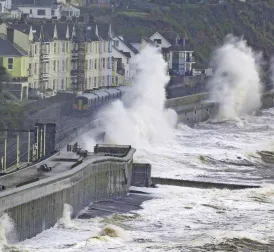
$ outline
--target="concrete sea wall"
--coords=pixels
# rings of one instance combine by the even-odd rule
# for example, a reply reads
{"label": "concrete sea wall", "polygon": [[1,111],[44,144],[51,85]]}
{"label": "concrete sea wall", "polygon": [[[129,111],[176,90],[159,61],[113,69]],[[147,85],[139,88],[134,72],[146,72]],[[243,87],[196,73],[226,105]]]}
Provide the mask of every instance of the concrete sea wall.
{"label": "concrete sea wall", "polygon": [[[211,101],[209,101],[209,93],[202,93],[170,99],[166,100],[165,107],[168,108],[173,109],[177,112],[178,116],[178,120],[186,124],[194,124],[198,122],[202,122],[214,117],[218,112],[219,104]],[[274,91],[269,91],[271,92],[264,93],[261,98],[261,108],[264,109],[274,107]]]}
{"label": "concrete sea wall", "polygon": [[[45,178],[33,183],[3,191],[0,193],[0,212],[7,212],[14,222],[16,233],[16,240],[19,241],[30,238],[43,231],[53,226],[62,217],[64,209],[64,204],[72,205],[74,217],[82,209],[93,201],[113,198],[123,196],[129,191],[131,176],[134,149],[131,149],[127,156],[123,158],[107,157],[103,156],[97,158],[93,158],[91,162],[84,162],[73,168],[67,171],[51,177]],[[34,167],[29,167],[33,172],[37,171],[37,165]],[[1,183],[6,179],[8,175],[1,178]]]}
{"label": "concrete sea wall", "polygon": [[218,106],[216,103],[208,101],[207,100],[209,96],[208,93],[200,93],[202,94],[198,94],[181,97],[176,98],[172,99],[168,99],[166,102],[165,107],[168,108],[172,109],[176,111],[178,115],[178,120],[186,124],[194,124],[203,121],[205,121],[211,117],[213,117],[218,111]]}

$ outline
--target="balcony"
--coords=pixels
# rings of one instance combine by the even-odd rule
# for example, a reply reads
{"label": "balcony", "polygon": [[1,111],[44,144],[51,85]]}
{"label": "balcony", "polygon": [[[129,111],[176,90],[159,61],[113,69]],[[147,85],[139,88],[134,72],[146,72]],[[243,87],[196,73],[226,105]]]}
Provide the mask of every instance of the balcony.
{"label": "balcony", "polygon": [[78,74],[78,70],[71,70],[71,76],[77,76]]}
{"label": "balcony", "polygon": [[41,58],[40,56],[41,61],[46,62],[50,61],[49,60],[49,54],[41,54]]}
{"label": "balcony", "polygon": [[47,73],[40,73],[40,80],[48,80],[49,78],[49,74]]}
{"label": "balcony", "polygon": [[195,57],[194,56],[192,57],[188,57],[186,58],[186,62],[191,63],[195,63]]}
{"label": "balcony", "polygon": [[11,79],[11,82],[17,82],[15,83],[19,82],[17,83],[27,82],[28,81],[28,77],[15,77]]}

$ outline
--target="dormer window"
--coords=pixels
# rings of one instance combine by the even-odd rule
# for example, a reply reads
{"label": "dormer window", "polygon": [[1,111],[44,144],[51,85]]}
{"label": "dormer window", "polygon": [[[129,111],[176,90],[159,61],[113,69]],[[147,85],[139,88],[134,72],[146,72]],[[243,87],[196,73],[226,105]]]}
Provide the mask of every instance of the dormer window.
{"label": "dormer window", "polygon": [[119,47],[119,41],[118,40],[114,40],[114,45],[115,47]]}
{"label": "dormer window", "polygon": [[162,40],[160,39],[154,39],[154,41],[157,45],[162,44]]}

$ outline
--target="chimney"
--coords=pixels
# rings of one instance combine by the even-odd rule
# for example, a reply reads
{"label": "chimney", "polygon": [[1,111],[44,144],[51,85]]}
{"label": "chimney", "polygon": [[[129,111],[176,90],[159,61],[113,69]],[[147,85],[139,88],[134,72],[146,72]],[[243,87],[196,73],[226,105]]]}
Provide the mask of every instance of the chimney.
{"label": "chimney", "polygon": [[12,43],[14,43],[14,29],[12,28],[7,28],[7,36],[8,40]]}

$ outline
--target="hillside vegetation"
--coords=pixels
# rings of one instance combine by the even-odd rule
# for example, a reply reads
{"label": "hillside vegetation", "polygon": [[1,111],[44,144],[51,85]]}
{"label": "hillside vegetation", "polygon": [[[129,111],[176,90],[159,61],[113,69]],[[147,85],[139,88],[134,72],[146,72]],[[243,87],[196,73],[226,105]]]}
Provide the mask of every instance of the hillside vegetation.
{"label": "hillside vegetation", "polygon": [[176,31],[182,36],[187,35],[190,44],[195,51],[198,67],[207,65],[213,49],[220,45],[226,35],[231,33],[237,36],[243,36],[254,49],[263,51],[265,57],[270,57],[273,52],[274,42],[274,5],[272,0],[268,1],[262,1],[246,3],[238,2],[222,4],[209,4],[205,5],[197,4],[180,4],[172,3],[165,7],[159,6],[150,10],[132,9],[116,9],[112,16],[112,22],[117,34],[136,36],[150,36],[156,31]]}

